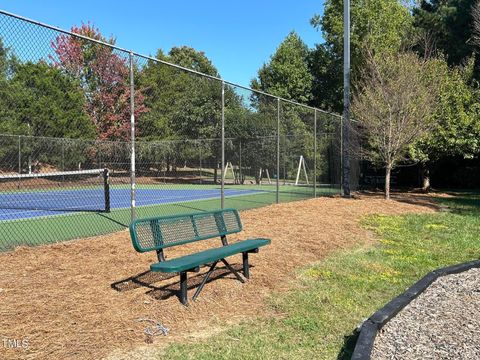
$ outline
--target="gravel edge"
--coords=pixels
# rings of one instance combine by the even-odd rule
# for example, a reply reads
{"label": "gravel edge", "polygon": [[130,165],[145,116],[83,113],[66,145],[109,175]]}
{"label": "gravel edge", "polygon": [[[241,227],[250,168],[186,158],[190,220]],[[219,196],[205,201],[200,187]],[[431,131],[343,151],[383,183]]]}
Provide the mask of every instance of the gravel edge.
{"label": "gravel edge", "polygon": [[432,283],[440,277],[448,275],[457,274],[475,268],[480,268],[480,259],[468,262],[437,269],[429,273],[409,288],[403,293],[393,299],[361,324],[359,331],[359,335],[351,359],[354,360],[370,360],[375,339],[380,329],[391,319],[429,287]]}

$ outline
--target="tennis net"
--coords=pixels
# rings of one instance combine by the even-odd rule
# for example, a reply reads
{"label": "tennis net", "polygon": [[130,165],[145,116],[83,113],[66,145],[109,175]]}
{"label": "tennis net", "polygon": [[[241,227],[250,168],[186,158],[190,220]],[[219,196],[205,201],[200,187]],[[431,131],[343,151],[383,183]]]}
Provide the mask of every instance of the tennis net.
{"label": "tennis net", "polygon": [[88,170],[42,173],[0,175],[0,209],[27,210],[36,210],[72,212],[77,211],[110,212],[110,204],[109,173],[108,169],[94,169]]}

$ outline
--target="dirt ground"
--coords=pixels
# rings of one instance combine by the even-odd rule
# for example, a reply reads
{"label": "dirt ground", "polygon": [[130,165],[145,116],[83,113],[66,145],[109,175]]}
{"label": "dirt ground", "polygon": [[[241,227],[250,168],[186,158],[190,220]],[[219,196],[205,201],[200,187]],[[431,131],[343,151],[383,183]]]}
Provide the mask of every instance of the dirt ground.
{"label": "dirt ground", "polygon": [[[132,358],[133,353],[142,354],[154,351],[172,341],[189,341],[205,337],[228,326],[249,318],[270,315],[264,300],[269,294],[286,290],[291,286],[295,269],[320,260],[334,251],[374,241],[374,236],[359,226],[359,219],[368,214],[395,214],[431,212],[439,209],[427,197],[411,194],[396,195],[392,201],[384,201],[379,195],[358,195],[356,199],[322,198],[276,205],[241,212],[244,232],[229,238],[230,243],[241,238],[262,237],[272,238],[272,244],[251,255],[251,280],[244,285],[220,268],[205,287],[197,301],[188,307],[181,305],[177,297],[178,275],[167,280],[160,275],[148,272],[149,264],[155,261],[155,254],[139,254],[134,251],[127,231],[105,236],[33,248],[19,248],[12,252],[0,254],[0,329],[3,343],[0,347],[0,359],[71,359]],[[157,320],[170,329],[170,335],[150,337],[143,333],[148,323],[138,321],[139,317]],[[214,239],[166,251],[167,257],[173,257],[220,244],[220,240]],[[189,297],[200,280],[204,269],[198,274],[190,274]],[[231,258],[230,263],[240,267],[242,255]],[[19,347],[12,347],[14,339]]]}

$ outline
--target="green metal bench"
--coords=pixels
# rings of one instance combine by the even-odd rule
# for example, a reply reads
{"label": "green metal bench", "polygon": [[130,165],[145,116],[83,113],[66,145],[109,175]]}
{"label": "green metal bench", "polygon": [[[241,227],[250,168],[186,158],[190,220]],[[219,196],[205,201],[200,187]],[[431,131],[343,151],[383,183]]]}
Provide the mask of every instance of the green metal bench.
{"label": "green metal bench", "polygon": [[[249,268],[248,257],[249,253],[257,253],[259,248],[269,244],[271,240],[262,238],[245,240],[229,244],[227,240],[227,235],[242,231],[242,226],[238,212],[233,209],[226,209],[217,211],[142,219],[134,220],[130,226],[130,232],[134,248],[139,252],[156,251],[159,262],[152,264],[150,267],[153,272],[173,273],[180,273],[180,301],[187,306],[187,272],[199,272],[201,266],[210,264],[210,268],[203,278],[192,299],[196,299],[219,262],[223,263],[236,277],[241,283],[245,282],[244,278],[227,262],[225,258],[233,255],[242,253],[243,261],[243,273],[245,278],[249,279]],[[222,246],[180,257],[166,260],[164,253],[165,248],[172,247],[217,237],[221,238]]]}

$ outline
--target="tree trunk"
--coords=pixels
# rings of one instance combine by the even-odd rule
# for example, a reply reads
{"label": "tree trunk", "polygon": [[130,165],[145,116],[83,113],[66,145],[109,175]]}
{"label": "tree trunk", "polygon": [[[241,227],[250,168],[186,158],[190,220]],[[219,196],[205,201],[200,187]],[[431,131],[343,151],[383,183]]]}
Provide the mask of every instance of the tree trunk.
{"label": "tree trunk", "polygon": [[261,179],[261,169],[259,168],[257,169],[256,169],[254,174],[255,180],[256,185],[260,185]]}
{"label": "tree trunk", "polygon": [[428,163],[421,163],[421,167],[420,169],[421,173],[422,187],[422,191],[426,193],[428,193],[430,189],[430,177],[429,168],[427,164]]}
{"label": "tree trunk", "polygon": [[171,160],[169,155],[166,160],[166,173],[169,174],[170,174],[170,170]]}
{"label": "tree trunk", "polygon": [[391,165],[387,165],[386,169],[385,182],[385,199],[390,199],[390,183],[392,166]]}

